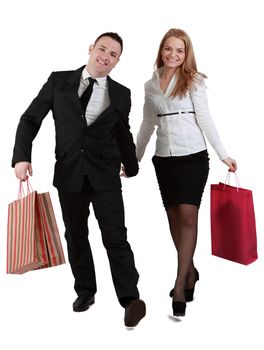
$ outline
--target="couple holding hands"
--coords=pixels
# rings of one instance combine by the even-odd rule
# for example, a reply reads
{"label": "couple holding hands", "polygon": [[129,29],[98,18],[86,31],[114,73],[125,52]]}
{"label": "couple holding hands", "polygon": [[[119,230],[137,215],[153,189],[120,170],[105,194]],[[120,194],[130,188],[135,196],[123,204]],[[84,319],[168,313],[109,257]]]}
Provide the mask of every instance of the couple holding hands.
{"label": "couple holding hands", "polygon": [[142,121],[135,145],[130,130],[128,115],[131,107],[130,90],[109,77],[109,74],[119,61],[123,48],[122,38],[116,33],[110,32],[101,34],[89,48],[89,57],[87,65],[73,71],[64,71],[52,72],[46,83],[21,117],[17,129],[12,162],[17,178],[23,181],[32,173],[31,156],[32,144],[46,115],[52,110],[56,133],[56,160],[53,185],[57,188],[65,227],[68,256],[75,282],[74,287],[78,297],[73,304],[73,311],[78,312],[85,311],[94,303],[97,289],[95,271],[92,253],[88,238],[88,227],[89,207],[91,203],[102,234],[102,240],[108,256],[114,286],[119,303],[125,309],[124,322],[127,327],[135,327],[146,314],[146,305],[140,298],[137,286],[139,275],[136,269],[132,250],[127,240],[120,176],[131,177],[138,174],[138,163],[142,158],[146,147],[155,129],[157,137],[155,154],[152,158],[173,241],[177,252],[178,262],[175,282],[169,294],[172,298],[172,314],[177,317],[185,315],[186,303],[193,300],[195,285],[199,278],[199,273],[193,261],[197,238],[198,211],[209,171],[209,161],[205,139],[209,141],[220,159],[234,172],[237,168],[236,162],[228,156],[222,144],[208,109],[206,90],[204,83],[205,75],[198,72],[191,40],[182,29],[170,29],[163,38],[160,44],[156,61],[156,69],[152,77],[145,85],[145,101]]}

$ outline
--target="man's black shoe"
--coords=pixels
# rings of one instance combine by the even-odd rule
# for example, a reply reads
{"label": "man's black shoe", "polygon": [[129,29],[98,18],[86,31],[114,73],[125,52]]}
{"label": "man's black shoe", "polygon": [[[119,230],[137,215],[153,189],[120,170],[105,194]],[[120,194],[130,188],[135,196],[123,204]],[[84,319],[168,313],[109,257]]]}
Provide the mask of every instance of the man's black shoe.
{"label": "man's black shoe", "polygon": [[80,312],[88,310],[89,306],[93,304],[94,304],[95,300],[94,296],[90,298],[88,298],[84,296],[80,296],[74,301],[73,306],[73,311],[78,312]]}
{"label": "man's black shoe", "polygon": [[145,315],[146,313],[146,306],[143,300],[137,299],[136,300],[132,300],[125,309],[125,314],[124,318],[125,326],[130,327],[135,327]]}

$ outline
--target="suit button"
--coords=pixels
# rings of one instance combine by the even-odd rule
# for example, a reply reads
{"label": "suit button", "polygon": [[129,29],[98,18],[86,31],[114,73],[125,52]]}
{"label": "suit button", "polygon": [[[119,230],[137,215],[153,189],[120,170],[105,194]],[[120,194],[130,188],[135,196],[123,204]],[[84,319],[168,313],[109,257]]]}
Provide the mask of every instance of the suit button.
{"label": "suit button", "polygon": [[84,149],[81,149],[81,152],[84,152]]}
{"label": "suit button", "polygon": [[84,118],[84,115],[81,115],[81,118]]}

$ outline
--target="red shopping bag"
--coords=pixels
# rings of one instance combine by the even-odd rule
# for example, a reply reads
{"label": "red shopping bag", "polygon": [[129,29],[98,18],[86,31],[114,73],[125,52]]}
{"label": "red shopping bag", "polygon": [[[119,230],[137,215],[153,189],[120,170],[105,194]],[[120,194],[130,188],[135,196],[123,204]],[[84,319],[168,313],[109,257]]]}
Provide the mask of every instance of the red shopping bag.
{"label": "red shopping bag", "polygon": [[253,262],[257,259],[257,243],[255,219],[252,191],[240,187],[236,174],[237,186],[235,187],[229,185],[229,172],[225,183],[213,184],[211,186],[211,246],[213,255],[239,263],[247,265]]}
{"label": "red shopping bag", "polygon": [[33,270],[59,265],[65,263],[65,259],[58,229],[49,193],[45,193],[39,194],[35,191],[31,191],[29,184],[27,183],[28,192],[26,196],[23,195],[22,181],[20,185],[18,200],[17,200],[8,205],[7,241],[7,273],[20,274]]}

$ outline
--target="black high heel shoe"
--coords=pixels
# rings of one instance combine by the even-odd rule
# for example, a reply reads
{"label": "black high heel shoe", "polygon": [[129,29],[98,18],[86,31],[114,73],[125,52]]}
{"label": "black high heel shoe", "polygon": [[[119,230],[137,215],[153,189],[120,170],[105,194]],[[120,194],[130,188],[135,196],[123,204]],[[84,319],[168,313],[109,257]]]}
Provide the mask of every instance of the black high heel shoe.
{"label": "black high heel shoe", "polygon": [[185,316],[186,306],[186,302],[177,301],[173,301],[172,303],[173,315],[178,317],[181,316]]}
{"label": "black high heel shoe", "polygon": [[[189,289],[185,289],[185,298],[186,302],[190,302],[193,301],[193,298],[195,287],[196,282],[199,280],[199,273],[197,269],[195,267],[195,273],[196,275],[194,284],[193,288]],[[174,290],[173,288],[170,292],[169,296],[172,297],[173,297],[173,294]]]}

